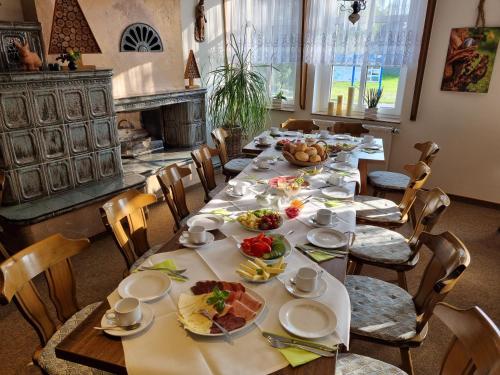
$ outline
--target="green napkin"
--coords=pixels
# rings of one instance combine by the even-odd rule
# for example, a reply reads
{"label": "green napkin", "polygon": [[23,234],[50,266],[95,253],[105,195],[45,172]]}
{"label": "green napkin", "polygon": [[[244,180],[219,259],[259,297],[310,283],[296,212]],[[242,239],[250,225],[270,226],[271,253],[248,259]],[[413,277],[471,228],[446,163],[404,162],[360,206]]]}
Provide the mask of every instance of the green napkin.
{"label": "green napkin", "polygon": [[[335,250],[329,249],[328,251],[308,243],[309,244],[296,245],[297,250],[298,249],[318,263],[319,263],[339,257],[344,257],[348,252],[344,250]],[[309,251],[306,253],[305,251]]]}
{"label": "green napkin", "polygon": [[210,212],[210,213],[215,215],[222,216],[224,220],[224,221],[229,222],[235,221],[235,219],[231,218],[231,212],[223,208],[219,209],[216,209]]}
{"label": "green napkin", "polygon": [[320,199],[322,200],[316,199],[314,199],[324,204],[326,206],[324,207],[333,208],[340,207],[344,205],[345,203],[344,201],[338,200],[333,200],[335,199],[330,200],[326,200]]}
{"label": "green napkin", "polygon": [[293,368],[304,364],[321,357],[318,355],[302,349],[291,347],[283,349],[278,349],[290,364]]}
{"label": "green napkin", "polygon": [[[171,270],[177,270],[174,260],[170,259],[167,259],[165,260],[150,267],[150,268],[155,269],[167,268]],[[175,276],[170,273],[167,273],[170,279],[181,282],[185,282],[187,280],[186,279],[178,277]],[[139,272],[137,269],[132,272]],[[158,272],[162,272],[160,269]]]}

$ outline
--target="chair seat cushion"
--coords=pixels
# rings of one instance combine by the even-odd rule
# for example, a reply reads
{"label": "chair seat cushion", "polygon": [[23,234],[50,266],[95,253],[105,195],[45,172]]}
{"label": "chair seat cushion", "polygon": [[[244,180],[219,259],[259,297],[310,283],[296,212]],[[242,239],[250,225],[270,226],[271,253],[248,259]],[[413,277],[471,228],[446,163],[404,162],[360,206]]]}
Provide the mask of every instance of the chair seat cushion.
{"label": "chair seat cushion", "polygon": [[411,250],[405,237],[399,233],[391,230],[375,226],[365,225],[358,225],[356,228],[356,236],[353,245],[350,250],[351,254],[359,258],[374,262],[378,262],[388,264],[398,264],[407,262],[411,255]]}
{"label": "chair seat cushion", "polygon": [[351,302],[352,309],[351,322],[351,332],[363,336],[370,337],[392,342],[397,342],[409,340],[416,335],[416,312],[412,297],[408,292],[396,285],[377,279],[365,276],[350,275],[346,277],[345,285],[348,291]]}
{"label": "chair seat cushion", "polygon": [[410,177],[404,174],[395,172],[383,171],[373,171],[368,174],[368,183],[374,187],[379,189],[398,190],[405,190],[407,186],[410,181]]}
{"label": "chair seat cushion", "polygon": [[152,247],[142,255],[142,256],[138,258],[130,268],[130,272],[134,271],[137,267],[141,265],[146,259],[153,255],[157,253],[164,244],[162,243],[163,244],[159,244]]}
{"label": "chair seat cushion", "polygon": [[230,173],[234,173],[238,174],[239,173],[252,162],[253,159],[249,158],[236,158],[229,161],[224,165],[223,169],[228,172]]}
{"label": "chair seat cushion", "polygon": [[355,197],[355,202],[354,207],[356,211],[356,217],[368,221],[386,223],[397,223],[402,221],[401,212],[397,204],[390,200],[371,196],[359,195]]}
{"label": "chair seat cushion", "polygon": [[347,353],[343,354],[339,354],[337,358],[335,375],[407,375],[407,373],[397,367],[373,358],[351,353]]}
{"label": "chair seat cushion", "polygon": [[41,352],[38,361],[38,365],[42,368],[45,373],[52,375],[80,375],[109,374],[108,372],[88,367],[71,362],[56,358],[55,351],[55,347],[67,336],[86,318],[102,303],[98,302],[89,305],[77,312],[71,317],[55,332]]}

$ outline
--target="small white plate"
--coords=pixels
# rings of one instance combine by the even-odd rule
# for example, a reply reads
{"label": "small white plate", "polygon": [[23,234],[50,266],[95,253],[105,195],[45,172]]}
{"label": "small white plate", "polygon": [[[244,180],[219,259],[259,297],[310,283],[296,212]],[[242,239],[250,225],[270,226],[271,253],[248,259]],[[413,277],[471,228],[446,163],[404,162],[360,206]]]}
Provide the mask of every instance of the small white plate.
{"label": "small white plate", "polygon": [[326,291],[328,287],[327,281],[320,277],[318,282],[318,286],[315,291],[307,292],[302,291],[292,284],[291,280],[289,279],[285,281],[285,287],[288,292],[293,295],[299,298],[316,298],[322,296]]}
{"label": "small white plate", "polygon": [[353,199],[354,195],[354,193],[350,190],[346,188],[338,186],[331,186],[321,189],[321,193],[327,197],[329,198],[336,199]]}
{"label": "small white plate", "polygon": [[[141,303],[141,308],[142,316],[139,327],[133,330],[124,330],[114,329],[104,330],[104,332],[112,336],[123,337],[130,336],[138,333],[142,331],[148,327],[152,322],[154,318],[154,314],[152,309],[148,304]],[[106,327],[110,325],[105,313],[101,320],[101,327]]]}
{"label": "small white plate", "polygon": [[382,147],[380,145],[374,144],[360,144],[360,148],[362,149],[369,150],[381,150]]}
{"label": "small white plate", "polygon": [[348,237],[343,233],[333,229],[329,228],[318,228],[310,230],[307,234],[307,240],[312,244],[319,247],[329,249],[333,249],[342,247],[347,245],[348,241]]}
{"label": "small white plate", "polygon": [[165,273],[157,271],[148,270],[134,273],[130,275],[121,281],[118,287],[118,292],[122,298],[130,297],[134,297],[143,302],[155,300],[166,294],[170,290],[171,284],[171,280]]}
{"label": "small white plate", "polygon": [[289,332],[299,337],[312,339],[327,336],[335,331],[337,324],[337,319],[335,314],[330,308],[323,304],[313,300],[307,299],[295,299],[288,302],[281,307],[279,313],[279,320],[283,327]]}
{"label": "small white plate", "polygon": [[350,163],[346,162],[336,162],[338,163],[333,163],[329,165],[329,168],[339,171],[352,172],[356,171],[356,170]]}
{"label": "small white plate", "polygon": [[272,168],[268,165],[269,166],[262,168],[264,167],[260,167],[255,163],[253,163],[252,168],[253,170],[260,171],[269,170]]}
{"label": "small white plate", "polygon": [[179,242],[182,246],[195,249],[197,248],[201,248],[213,242],[215,238],[213,234],[207,231],[206,236],[206,242],[202,244],[195,244],[191,242],[186,238],[182,236],[179,238]]}
{"label": "small white plate", "polygon": [[307,218],[308,225],[309,224],[317,228],[328,228],[333,227],[338,220],[335,213],[332,213],[331,223],[327,224],[326,225],[317,223],[316,218],[316,213],[312,214]]}
{"label": "small white plate", "polygon": [[232,186],[227,186],[225,190],[226,194],[231,197],[240,199],[244,197],[244,195],[239,195],[234,193],[233,188]]}
{"label": "small white plate", "polygon": [[334,137],[332,138],[339,140],[351,140],[352,138],[353,137],[347,134],[336,134],[332,136]]}
{"label": "small white plate", "polygon": [[187,222],[187,226],[189,227],[197,225],[201,226],[205,228],[205,230],[210,231],[215,230],[221,228],[224,223],[224,219],[220,216],[212,214],[199,214],[190,218],[189,218]]}

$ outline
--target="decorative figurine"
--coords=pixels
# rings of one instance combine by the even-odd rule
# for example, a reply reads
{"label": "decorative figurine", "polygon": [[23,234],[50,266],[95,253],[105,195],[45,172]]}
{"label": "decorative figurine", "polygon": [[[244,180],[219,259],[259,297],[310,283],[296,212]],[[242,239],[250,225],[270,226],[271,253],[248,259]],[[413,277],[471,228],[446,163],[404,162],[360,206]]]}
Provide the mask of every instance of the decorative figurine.
{"label": "decorative figurine", "polygon": [[21,62],[24,66],[24,69],[30,71],[38,71],[42,65],[42,62],[39,56],[35,52],[31,52],[27,41],[24,45],[16,41],[13,42],[18,50]]}
{"label": "decorative figurine", "polygon": [[186,65],[184,76],[184,79],[190,80],[186,88],[190,89],[191,88],[196,88],[200,87],[199,85],[195,85],[194,83],[194,79],[198,79],[201,78],[201,77],[197,63],[194,55],[193,50],[190,50],[188,58]]}
{"label": "decorative figurine", "polygon": [[200,0],[198,5],[196,7],[196,11],[195,32],[195,40],[198,42],[204,42],[205,40],[205,25],[207,21],[205,14],[204,4],[204,0]]}

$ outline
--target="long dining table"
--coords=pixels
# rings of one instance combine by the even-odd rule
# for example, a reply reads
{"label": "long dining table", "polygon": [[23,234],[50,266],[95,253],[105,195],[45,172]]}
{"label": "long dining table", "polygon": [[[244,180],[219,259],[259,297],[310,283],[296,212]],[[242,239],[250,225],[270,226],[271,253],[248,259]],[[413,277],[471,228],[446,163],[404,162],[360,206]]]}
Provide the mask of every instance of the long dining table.
{"label": "long dining table", "polygon": [[[301,266],[320,267],[327,271],[324,275],[328,286],[327,293],[315,299],[330,307],[337,316],[337,328],[335,332],[319,342],[328,345],[342,344],[345,348],[349,347],[350,302],[343,283],[346,274],[347,256],[339,256],[317,264],[306,255],[295,249],[286,259],[288,266],[284,274],[265,284],[243,283],[246,287],[256,291],[266,297],[266,313],[254,325],[235,337],[233,346],[219,338],[207,339],[185,332],[176,319],[176,300],[179,294],[188,290],[196,281],[206,279],[207,275],[213,275],[214,279],[243,282],[235,272],[239,263],[246,260],[237,248],[235,240],[256,235],[244,229],[234,218],[240,213],[259,208],[255,195],[260,185],[264,186],[270,178],[287,175],[297,175],[299,168],[280,158],[281,152],[272,147],[268,147],[259,154],[275,161],[268,170],[260,170],[253,162],[234,179],[249,181],[253,186],[252,192],[241,198],[230,197],[225,189],[201,209],[200,213],[215,213],[223,215],[226,220],[220,229],[214,232],[215,241],[201,249],[182,249],[179,243],[180,231],[158,250],[175,261],[178,267],[187,268],[188,282],[182,283],[174,282],[169,294],[158,301],[150,303],[155,313],[154,322],[144,332],[128,338],[113,337],[92,328],[101,325],[101,318],[119,296],[116,290],[70,334],[55,348],[56,357],[117,374],[193,374],[197,373],[218,374],[316,374],[335,373],[335,357],[321,357],[298,367],[291,367],[286,360],[277,350],[270,347],[260,332],[265,330],[284,335],[288,334],[280,325],[277,314],[280,306],[295,298],[285,290],[284,284]],[[292,246],[307,243],[307,232],[313,228],[309,218],[320,208],[330,208],[336,216],[333,228],[346,233],[355,231],[356,217],[352,201],[331,202],[320,193],[330,172],[326,167],[324,172],[309,181],[309,187],[301,191],[296,197],[309,199],[298,218],[290,219],[285,218],[282,226],[274,232],[284,234]],[[355,192],[360,182],[360,173],[355,169],[346,179],[345,186]],[[354,167],[359,162],[354,151],[351,161]]]}

